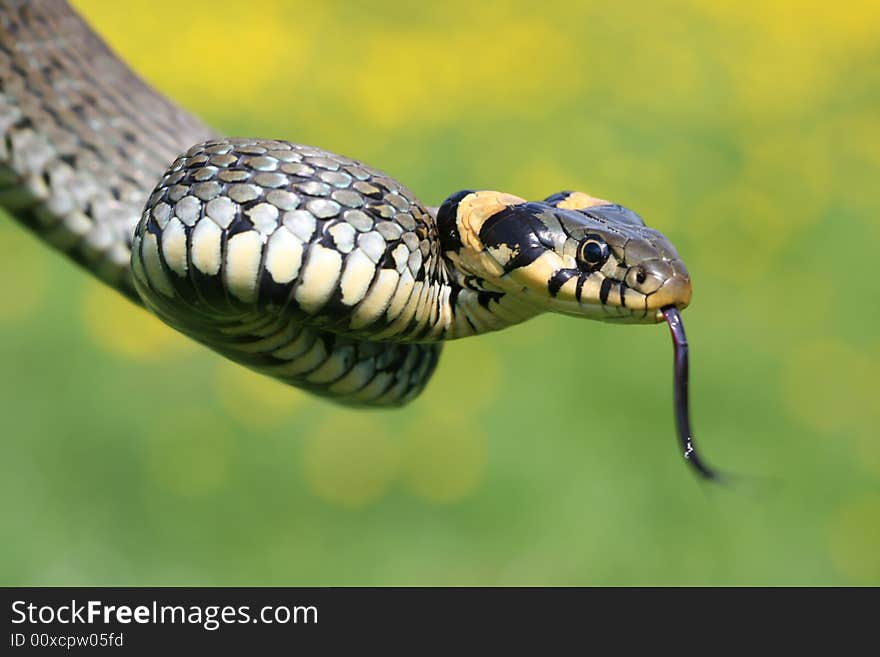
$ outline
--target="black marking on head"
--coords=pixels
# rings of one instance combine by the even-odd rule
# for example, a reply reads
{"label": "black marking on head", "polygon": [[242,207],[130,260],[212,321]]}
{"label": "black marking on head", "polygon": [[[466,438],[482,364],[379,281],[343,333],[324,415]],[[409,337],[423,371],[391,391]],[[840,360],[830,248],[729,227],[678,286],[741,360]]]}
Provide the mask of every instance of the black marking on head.
{"label": "black marking on head", "polygon": [[507,207],[487,219],[481,228],[479,235],[481,242],[487,247],[505,244],[512,248],[544,245],[545,248],[554,248],[553,235],[551,229],[537,217],[548,209],[544,203],[530,202]]}
{"label": "black marking on head", "polygon": [[481,228],[479,235],[480,240],[486,248],[506,246],[517,254],[504,265],[505,273],[529,265],[546,251],[554,248],[552,230],[537,216],[548,210],[544,203],[529,202],[507,207],[487,219]]}
{"label": "black marking on head", "polygon": [[600,301],[604,306],[607,302],[610,291],[613,281],[609,278],[605,278],[601,284],[599,297]]}
{"label": "black marking on head", "polygon": [[539,257],[547,248],[542,246],[537,247],[533,246],[525,249],[521,248],[517,251],[517,254],[506,263],[503,268],[505,273],[509,273],[515,269],[526,267]]}
{"label": "black marking on head", "polygon": [[577,274],[577,271],[572,269],[560,269],[555,272],[548,283],[548,289],[551,297],[556,297],[562,286],[571,278]]}
{"label": "black marking on head", "polygon": [[436,221],[442,250],[457,252],[463,247],[457,225],[457,212],[461,200],[473,192],[473,190],[462,190],[451,195],[443,202],[438,210]]}

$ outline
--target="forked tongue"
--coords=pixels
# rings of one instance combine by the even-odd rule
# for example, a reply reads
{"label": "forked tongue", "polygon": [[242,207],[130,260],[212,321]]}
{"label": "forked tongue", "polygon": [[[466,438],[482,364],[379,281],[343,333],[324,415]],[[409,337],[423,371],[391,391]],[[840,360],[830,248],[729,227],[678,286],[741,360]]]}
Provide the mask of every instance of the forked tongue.
{"label": "forked tongue", "polygon": [[689,371],[688,344],[681,316],[676,306],[666,306],[662,311],[671,331],[674,345],[674,402],[677,430],[680,444],[685,458],[699,473],[703,477],[710,480],[721,480],[720,475],[703,461],[696,450],[690,425],[688,385]]}

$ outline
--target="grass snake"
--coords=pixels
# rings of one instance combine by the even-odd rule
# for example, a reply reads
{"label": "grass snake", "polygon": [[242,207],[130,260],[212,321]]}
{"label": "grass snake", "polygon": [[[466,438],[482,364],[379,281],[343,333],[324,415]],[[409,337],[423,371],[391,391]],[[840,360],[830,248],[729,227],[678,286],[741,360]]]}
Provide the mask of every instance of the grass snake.
{"label": "grass snake", "polygon": [[361,162],[317,148],[284,141],[221,136],[143,83],[65,2],[1,0],[0,13],[0,202],[18,221],[93,274],[176,329],[245,367],[350,406],[398,406],[418,397],[432,375],[445,341],[499,330],[547,311],[620,323],[669,323],[675,344],[675,403],[679,436],[685,456],[702,476],[716,476],[694,452],[687,407],[687,345],[679,311],[691,301],[690,275],[672,244],[630,209],[580,192],[558,192],[538,202],[491,190],[463,190],[448,197],[437,209],[424,206],[407,188],[388,175]]}

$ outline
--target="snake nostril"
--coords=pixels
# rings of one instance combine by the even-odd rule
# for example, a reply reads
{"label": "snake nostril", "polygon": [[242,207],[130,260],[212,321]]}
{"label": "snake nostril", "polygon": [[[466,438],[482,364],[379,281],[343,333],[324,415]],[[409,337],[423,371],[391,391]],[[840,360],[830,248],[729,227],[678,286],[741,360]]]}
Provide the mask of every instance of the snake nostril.
{"label": "snake nostril", "polygon": [[627,273],[626,278],[627,284],[632,288],[637,289],[645,283],[648,277],[647,273],[644,267],[637,265],[631,267]]}
{"label": "snake nostril", "polygon": [[627,272],[625,280],[627,285],[638,292],[645,293],[643,286],[648,278],[648,274],[644,267],[640,265],[636,265],[629,268]]}

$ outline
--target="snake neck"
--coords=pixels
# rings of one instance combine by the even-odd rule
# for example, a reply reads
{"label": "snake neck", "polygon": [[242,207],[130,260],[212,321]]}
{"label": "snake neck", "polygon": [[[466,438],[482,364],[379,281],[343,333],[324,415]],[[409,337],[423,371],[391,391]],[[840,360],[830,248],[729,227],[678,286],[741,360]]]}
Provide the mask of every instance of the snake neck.
{"label": "snake neck", "polygon": [[[395,318],[377,332],[370,332],[371,339],[410,342],[439,342],[497,331],[530,319],[542,311],[518,298],[506,293],[482,279],[460,271],[445,260],[438,260],[437,275],[422,281],[413,281],[409,298],[401,305],[400,301],[388,305],[387,316]],[[352,328],[359,333],[356,323]]]}

